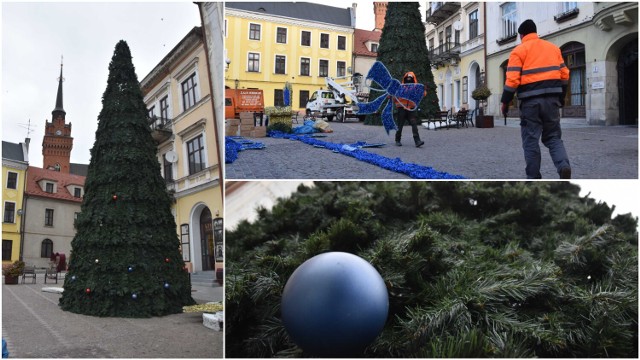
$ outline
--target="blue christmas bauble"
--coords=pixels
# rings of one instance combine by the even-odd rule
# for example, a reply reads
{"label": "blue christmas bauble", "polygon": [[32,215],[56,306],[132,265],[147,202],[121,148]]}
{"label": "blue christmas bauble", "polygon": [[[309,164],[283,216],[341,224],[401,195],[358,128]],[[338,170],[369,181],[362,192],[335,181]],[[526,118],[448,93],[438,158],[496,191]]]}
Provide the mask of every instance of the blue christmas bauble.
{"label": "blue christmas bauble", "polygon": [[346,357],[359,355],[381,332],[386,322],[389,306],[387,289],[382,278],[373,266],[363,259],[353,254],[341,252],[331,252],[318,255],[306,261],[295,270],[288,280],[282,293],[281,313],[284,326],[292,340],[305,351],[317,356],[336,357]]}
{"label": "blue christmas bauble", "polygon": [[132,295],[132,299],[136,300],[138,296],[136,295],[138,294],[134,293]]}
{"label": "blue christmas bauble", "polygon": [[170,285],[168,282],[165,282],[163,286],[164,286],[165,289],[169,289]]}

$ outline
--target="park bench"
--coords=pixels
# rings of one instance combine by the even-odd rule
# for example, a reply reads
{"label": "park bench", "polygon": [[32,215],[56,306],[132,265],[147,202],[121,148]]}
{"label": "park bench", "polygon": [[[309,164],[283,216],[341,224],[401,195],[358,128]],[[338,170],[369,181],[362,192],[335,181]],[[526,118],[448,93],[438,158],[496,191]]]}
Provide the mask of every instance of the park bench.
{"label": "park bench", "polygon": [[455,123],[457,129],[458,128],[462,125],[464,126],[467,120],[467,118],[468,110],[464,109],[460,109],[455,115],[453,115],[449,118],[449,122],[451,123]]}
{"label": "park bench", "polygon": [[23,269],[22,276],[22,282],[24,285],[26,277],[27,278],[31,278],[32,279],[32,283],[36,283],[36,270],[35,266],[27,266]]}
{"label": "park bench", "polygon": [[59,275],[58,269],[57,271],[58,266],[57,262],[52,261],[50,264],[49,268],[46,269],[45,276],[45,283],[46,285],[48,279],[51,280],[55,280],[56,285],[58,282],[58,273]]}
{"label": "park bench", "polygon": [[427,123],[427,129],[431,128],[430,127],[430,124],[434,123],[434,130],[437,130],[436,123],[436,122],[440,124],[441,128],[443,123],[446,125],[448,121],[449,117],[449,111],[437,111],[433,117],[422,121],[424,122],[422,123]]}

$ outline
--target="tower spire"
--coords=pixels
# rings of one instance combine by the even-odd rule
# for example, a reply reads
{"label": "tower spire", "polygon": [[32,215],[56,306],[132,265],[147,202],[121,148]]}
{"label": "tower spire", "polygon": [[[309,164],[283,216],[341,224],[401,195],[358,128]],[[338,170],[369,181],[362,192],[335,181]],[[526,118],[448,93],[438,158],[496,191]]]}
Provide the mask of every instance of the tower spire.
{"label": "tower spire", "polygon": [[58,79],[59,81],[57,93],[56,104],[55,108],[52,112],[52,118],[54,119],[58,116],[56,115],[60,115],[64,118],[66,114],[66,113],[63,108],[63,93],[62,84],[64,80],[63,75],[63,56],[61,56],[61,63],[60,76]]}

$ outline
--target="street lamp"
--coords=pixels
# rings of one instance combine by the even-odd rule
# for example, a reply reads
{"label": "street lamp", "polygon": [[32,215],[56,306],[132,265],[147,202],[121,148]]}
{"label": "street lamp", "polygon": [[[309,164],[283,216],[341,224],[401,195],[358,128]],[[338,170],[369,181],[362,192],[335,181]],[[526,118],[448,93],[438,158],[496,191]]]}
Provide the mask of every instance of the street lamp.
{"label": "street lamp", "polygon": [[235,89],[238,89],[239,83],[240,81],[237,79],[236,78],[234,82],[235,84]]}
{"label": "street lamp", "polygon": [[228,71],[230,63],[231,63],[231,58],[230,60],[227,56],[227,58],[225,58],[226,68],[225,66],[225,71]]}

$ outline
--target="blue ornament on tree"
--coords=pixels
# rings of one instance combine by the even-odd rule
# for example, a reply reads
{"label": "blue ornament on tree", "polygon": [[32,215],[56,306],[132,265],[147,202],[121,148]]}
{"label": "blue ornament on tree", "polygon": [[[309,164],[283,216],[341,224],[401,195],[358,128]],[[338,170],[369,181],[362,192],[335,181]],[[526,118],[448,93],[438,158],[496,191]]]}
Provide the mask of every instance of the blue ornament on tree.
{"label": "blue ornament on tree", "polygon": [[296,269],[286,283],[282,296],[281,311],[283,324],[292,340],[305,351],[316,356],[327,357],[348,357],[361,355],[365,348],[380,334],[386,322],[389,306],[387,289],[381,276],[371,264],[356,255],[342,252],[331,252],[318,255],[306,261]]}
{"label": "blue ornament on tree", "polygon": [[138,296],[136,293],[133,293],[131,297],[132,297],[133,300],[136,300]]}
{"label": "blue ornament on tree", "polygon": [[169,289],[170,285],[168,282],[164,282],[164,285],[163,285],[165,289]]}
{"label": "blue ornament on tree", "polygon": [[133,272],[134,268],[131,266],[129,266],[127,270],[128,270],[129,273]]}
{"label": "blue ornament on tree", "polygon": [[75,281],[77,279],[76,275],[73,275],[71,278],[72,281]]}

